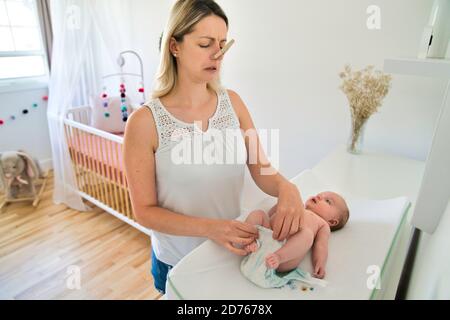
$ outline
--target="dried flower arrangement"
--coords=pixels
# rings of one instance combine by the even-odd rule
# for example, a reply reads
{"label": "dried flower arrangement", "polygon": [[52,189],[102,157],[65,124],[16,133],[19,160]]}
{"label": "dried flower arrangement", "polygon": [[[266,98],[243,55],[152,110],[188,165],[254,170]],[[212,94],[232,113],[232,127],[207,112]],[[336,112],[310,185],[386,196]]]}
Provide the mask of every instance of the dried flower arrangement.
{"label": "dried flower arrangement", "polygon": [[338,73],[343,82],[340,88],[346,95],[349,102],[351,112],[352,124],[351,136],[349,140],[348,150],[354,153],[358,153],[357,147],[357,143],[360,138],[362,128],[371,115],[375,113],[381,105],[383,99],[387,94],[390,88],[391,76],[380,71],[375,71],[372,64],[359,71],[352,71],[350,66],[346,65],[343,72]]}

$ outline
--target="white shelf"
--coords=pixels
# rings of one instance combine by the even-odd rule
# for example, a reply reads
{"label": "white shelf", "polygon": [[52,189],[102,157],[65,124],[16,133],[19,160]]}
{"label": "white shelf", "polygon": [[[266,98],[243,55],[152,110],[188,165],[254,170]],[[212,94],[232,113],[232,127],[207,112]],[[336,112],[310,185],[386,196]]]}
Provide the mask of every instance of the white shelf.
{"label": "white shelf", "polygon": [[447,169],[450,162],[450,154],[448,147],[448,138],[450,134],[450,59],[438,59],[398,58],[385,59],[384,66],[384,72],[427,77],[443,78],[448,80],[446,92],[445,92],[440,113],[437,121],[430,151],[428,155],[421,186],[418,196],[414,213],[411,223],[417,228],[430,234],[434,233],[449,202],[450,196],[450,170]]}
{"label": "white shelf", "polygon": [[450,79],[450,59],[434,59],[426,58],[428,59],[408,58],[389,58],[384,60],[384,71],[390,73],[408,75],[412,75],[430,77],[443,78]]}

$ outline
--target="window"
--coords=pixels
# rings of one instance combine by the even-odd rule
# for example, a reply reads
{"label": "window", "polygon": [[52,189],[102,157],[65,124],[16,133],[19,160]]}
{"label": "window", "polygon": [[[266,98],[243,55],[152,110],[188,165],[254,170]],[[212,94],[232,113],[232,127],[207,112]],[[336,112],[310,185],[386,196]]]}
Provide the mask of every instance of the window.
{"label": "window", "polygon": [[0,81],[15,79],[33,78],[47,76],[47,65],[40,27],[36,4],[36,0],[0,0]]}

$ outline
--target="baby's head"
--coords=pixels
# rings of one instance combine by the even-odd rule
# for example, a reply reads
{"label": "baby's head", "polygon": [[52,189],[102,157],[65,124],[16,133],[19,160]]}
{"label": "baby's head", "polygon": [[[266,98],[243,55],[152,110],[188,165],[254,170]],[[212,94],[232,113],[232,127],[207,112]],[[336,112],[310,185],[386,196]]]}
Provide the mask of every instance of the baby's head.
{"label": "baby's head", "polygon": [[312,211],[324,219],[329,224],[331,231],[335,231],[340,229],[344,227],[347,222],[349,218],[349,210],[345,201],[341,196],[334,192],[327,191],[318,194],[308,199],[305,204],[305,208]]}

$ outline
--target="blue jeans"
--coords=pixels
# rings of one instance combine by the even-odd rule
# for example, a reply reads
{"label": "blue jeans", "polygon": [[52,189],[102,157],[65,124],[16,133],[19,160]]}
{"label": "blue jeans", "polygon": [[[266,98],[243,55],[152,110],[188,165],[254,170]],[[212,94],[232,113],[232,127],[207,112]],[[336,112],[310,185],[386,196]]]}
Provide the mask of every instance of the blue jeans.
{"label": "blue jeans", "polygon": [[157,259],[157,258],[153,250],[152,251],[152,264],[151,271],[154,281],[154,285],[155,287],[160,293],[165,294],[166,289],[166,285],[167,275],[169,271],[173,266],[167,264]]}

